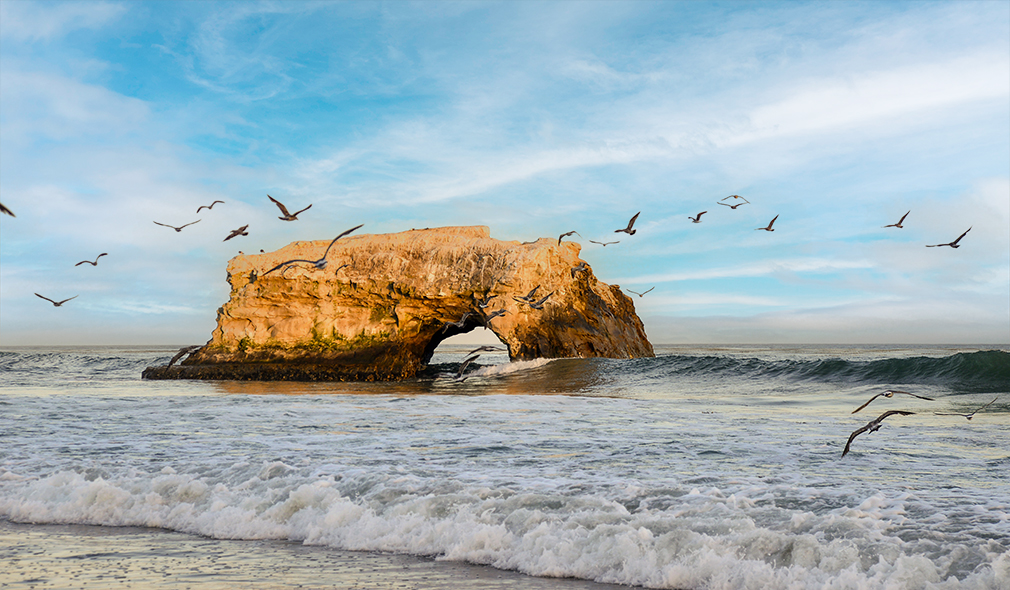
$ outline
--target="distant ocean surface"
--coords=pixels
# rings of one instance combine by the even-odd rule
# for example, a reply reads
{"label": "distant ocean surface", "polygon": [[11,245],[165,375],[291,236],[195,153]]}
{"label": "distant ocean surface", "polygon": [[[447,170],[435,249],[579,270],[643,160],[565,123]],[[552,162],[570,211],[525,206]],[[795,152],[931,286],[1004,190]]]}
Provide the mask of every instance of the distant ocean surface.
{"label": "distant ocean surface", "polygon": [[[396,383],[321,383],[141,381],[145,366],[168,363],[176,347],[7,348],[0,352],[0,520],[44,529],[46,524],[151,527],[213,539],[297,541],[313,551],[340,550],[393,553],[477,564],[534,575],[654,588],[707,589],[782,588],[882,588],[1009,589],[1010,579],[1010,346],[857,347],[779,346],[658,346],[656,359],[567,359],[509,363],[504,353],[483,353],[471,377],[460,383],[452,378],[468,347],[442,346],[422,378]],[[917,413],[887,418],[879,431],[861,434],[846,457],[840,455],[850,433],[890,408]],[[880,397],[856,415],[851,410],[890,387],[933,398]],[[969,412],[997,399],[970,420],[933,412]]]}

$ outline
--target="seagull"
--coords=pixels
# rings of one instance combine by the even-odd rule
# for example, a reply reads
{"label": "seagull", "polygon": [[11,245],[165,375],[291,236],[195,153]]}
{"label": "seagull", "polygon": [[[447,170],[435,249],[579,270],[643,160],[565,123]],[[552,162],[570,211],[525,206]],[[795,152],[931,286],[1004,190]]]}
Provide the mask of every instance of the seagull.
{"label": "seagull", "polygon": [[868,401],[854,410],[853,409],[853,414],[864,408],[877,398],[883,396],[889,398],[893,397],[894,394],[903,394],[930,401],[934,401],[934,399],[910,393],[905,391],[895,390],[888,390],[874,396]]}
{"label": "seagull", "polygon": [[588,240],[592,243],[598,244],[603,246],[606,247],[607,245],[620,243],[618,242],[620,241],[606,242],[600,242],[592,240]]}
{"label": "seagull", "polygon": [[578,234],[578,232],[574,230],[571,231],[567,232],[560,235],[558,239],[558,245],[562,244],[561,243],[562,238],[569,236],[573,234],[580,235],[581,238],[581,234]]}
{"label": "seagull", "polygon": [[742,199],[745,203],[749,203],[749,201],[743,197],[738,195],[730,195],[720,200],[724,201],[731,198],[734,199]]}
{"label": "seagull", "polygon": [[463,361],[459,368],[457,373],[456,380],[461,382],[467,378],[464,374],[465,369],[475,360],[480,356],[479,354],[471,356]]}
{"label": "seagull", "polygon": [[905,213],[897,223],[888,225],[882,226],[884,228],[893,227],[900,228],[898,229],[903,228],[902,224],[907,216],[910,212],[910,209],[909,211]]}
{"label": "seagull", "polygon": [[285,205],[275,199],[269,195],[267,195],[270,200],[275,203],[280,210],[284,215],[278,218],[286,221],[292,221],[297,220],[297,216],[308,209],[313,205],[311,204],[303,209],[298,211],[293,214],[289,213]]}
{"label": "seagull", "polygon": [[224,201],[220,200],[214,200],[210,205],[202,206],[198,207],[197,212],[198,214],[202,209],[206,209],[205,208],[209,210],[213,209],[214,205],[218,203],[224,203]]}
{"label": "seagull", "polygon": [[722,205],[727,206],[734,210],[738,207],[744,204],[748,204],[748,202],[736,203],[738,204],[730,205],[730,204],[719,201],[718,204]]}
{"label": "seagull", "polygon": [[778,217],[779,216],[777,214],[771,221],[768,225],[767,227],[759,228],[755,228],[755,230],[757,230],[775,231],[772,227]]}
{"label": "seagull", "polygon": [[640,214],[640,211],[632,217],[628,223],[627,227],[623,229],[615,230],[615,233],[620,233],[622,232],[627,233],[630,235],[634,235],[637,230],[632,229],[635,222]]}
{"label": "seagull", "polygon": [[490,300],[498,296],[497,294],[493,294],[487,293],[485,297],[477,301],[478,308],[482,310],[488,308]]}
{"label": "seagull", "polygon": [[694,223],[700,223],[701,216],[706,213],[708,212],[706,211],[702,211],[695,217],[687,217]]}
{"label": "seagull", "polygon": [[168,227],[173,229],[177,232],[181,232],[183,228],[194,224],[199,222],[199,220],[177,227],[161,223],[154,221],[153,223],[161,226]]}
{"label": "seagull", "polygon": [[570,270],[572,279],[575,279],[576,273],[581,272],[586,272],[590,269],[585,261],[581,261],[578,265],[574,267]]}
{"label": "seagull", "polygon": [[171,366],[178,361],[184,356],[191,353],[195,351],[202,347],[199,345],[194,345],[181,348],[179,350],[173,357],[169,362],[166,368]]}
{"label": "seagull", "polygon": [[504,308],[502,309],[496,310],[489,314],[484,318],[484,326],[488,328],[490,320],[503,315],[507,312]]}
{"label": "seagull", "polygon": [[467,353],[467,357],[475,353],[487,351],[488,352],[504,351],[505,349],[495,346],[483,345]]}
{"label": "seagull", "polygon": [[528,303],[533,301],[533,298],[541,285],[538,285],[532,289],[527,295],[518,297],[512,297],[516,300],[526,302]]}
{"label": "seagull", "polygon": [[98,259],[99,259],[103,256],[105,256],[109,254],[107,253],[101,253],[96,257],[95,261],[84,260],[84,261],[79,262],[74,266],[79,266],[82,264],[86,264],[84,263],[90,264],[93,266],[97,266]]}
{"label": "seagull", "polygon": [[325,269],[327,262],[326,258],[333,245],[342,237],[362,227],[365,224],[359,224],[359,225],[343,232],[331,241],[324,254],[320,259],[314,261],[310,260],[298,259],[289,260],[278,265],[259,276],[264,276],[282,267],[298,262],[303,262],[311,264],[320,270]]}
{"label": "seagull", "polygon": [[862,427],[853,432],[850,436],[843,451],[842,456],[843,457],[849,452],[851,444],[855,437],[864,432],[874,432],[880,428],[884,419],[892,415],[912,415],[916,412],[912,412],[897,410],[889,410],[879,416]]}
{"label": "seagull", "polygon": [[454,322],[449,322],[445,323],[441,329],[441,331],[446,331],[450,325],[451,326],[461,329],[463,328],[467,320],[473,313],[468,311],[458,320]]}
{"label": "seagull", "polygon": [[928,245],[925,247],[930,247],[949,246],[956,249],[960,247],[957,243],[973,228],[969,227],[969,229],[959,236],[957,239],[950,243],[932,245]]}
{"label": "seagull", "polygon": [[643,296],[654,289],[656,287],[652,287],[647,290],[641,293],[628,289],[628,291],[641,297]]}
{"label": "seagull", "polygon": [[35,295],[52,303],[56,307],[60,307],[65,303],[79,296],[72,297],[58,302],[41,295],[35,292]]}
{"label": "seagull", "polygon": [[534,309],[541,310],[543,309],[543,305],[548,298],[553,295],[553,291],[539,300],[535,302],[527,302],[530,307]]}
{"label": "seagull", "polygon": [[12,217],[16,217],[10,209],[9,209],[1,203],[0,204],[0,212],[1,212],[8,215]]}
{"label": "seagull", "polygon": [[973,418],[974,414],[980,411],[993,404],[998,398],[998,396],[993,400],[968,414],[956,413],[940,413],[936,412],[933,414],[940,415],[956,415],[965,417],[969,421]]}
{"label": "seagull", "polygon": [[222,241],[227,241],[235,237],[240,236],[247,236],[248,232],[244,231],[248,228],[248,224],[237,229],[231,230],[230,234]]}

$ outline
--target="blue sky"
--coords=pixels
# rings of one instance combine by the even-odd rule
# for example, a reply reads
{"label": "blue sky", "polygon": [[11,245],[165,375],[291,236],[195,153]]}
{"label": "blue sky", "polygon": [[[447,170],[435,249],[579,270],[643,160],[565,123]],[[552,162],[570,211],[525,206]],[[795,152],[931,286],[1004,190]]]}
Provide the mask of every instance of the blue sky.
{"label": "blue sky", "polygon": [[[18,216],[0,218],[0,344],[200,343],[209,340],[217,308],[228,299],[225,263],[239,251],[273,250],[295,240],[324,240],[360,222],[368,234],[449,225],[490,225],[493,238],[525,240],[579,230],[582,255],[602,281],[638,291],[656,288],[634,302],[653,343],[1005,343],[1010,341],[1010,2],[785,2],[417,2],[5,2],[0,2],[0,200]],[[267,193],[296,208],[314,204],[296,223],[280,221]],[[640,210],[635,237],[612,233]],[[751,202],[734,210],[716,203],[731,193]],[[246,223],[251,235],[222,243],[229,230]],[[923,247],[953,240],[971,226],[959,249]],[[34,296],[35,292],[57,299],[80,296],[59,309]],[[180,224],[202,219],[179,234],[151,222]],[[216,199],[226,202],[197,216],[196,207]],[[106,252],[97,267],[73,264]],[[883,229],[909,211],[904,229]],[[753,231],[779,215],[774,232]],[[621,239],[604,249],[589,240]],[[699,225],[686,218],[707,209]]]}

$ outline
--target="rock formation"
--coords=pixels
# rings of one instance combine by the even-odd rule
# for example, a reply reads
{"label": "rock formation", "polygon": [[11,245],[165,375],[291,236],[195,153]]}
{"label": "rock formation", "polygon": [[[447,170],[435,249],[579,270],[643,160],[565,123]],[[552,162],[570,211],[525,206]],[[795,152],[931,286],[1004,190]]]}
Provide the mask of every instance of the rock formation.
{"label": "rock formation", "polygon": [[[327,255],[325,269],[301,261],[268,273],[271,268],[291,259],[319,260],[331,241],[295,242],[272,253],[236,256],[228,264],[231,299],[220,309],[212,340],[177,366],[147,368],[144,378],[260,379],[265,380],[385,380],[412,377],[424,368],[441,340],[483,326],[486,318],[499,309],[506,312],[487,321],[487,325],[507,347],[511,360],[565,357],[600,357],[623,358],[654,356],[631,299],[618,288],[598,281],[589,266],[579,259],[580,244],[544,238],[530,244],[492,239],[486,226],[421,229],[386,235],[352,235],[338,240]],[[537,288],[530,300],[535,304],[549,294],[538,308],[519,300]]]}

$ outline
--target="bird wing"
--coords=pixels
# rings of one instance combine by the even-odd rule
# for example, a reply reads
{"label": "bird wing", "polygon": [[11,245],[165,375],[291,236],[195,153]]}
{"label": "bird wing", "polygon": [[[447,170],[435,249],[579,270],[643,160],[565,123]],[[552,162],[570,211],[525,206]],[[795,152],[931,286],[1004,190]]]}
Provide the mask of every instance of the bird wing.
{"label": "bird wing", "polygon": [[178,229],[173,226],[154,221],[153,223],[154,223],[160,226],[168,227],[174,229]]}
{"label": "bird wing", "polygon": [[180,230],[186,227],[194,224],[199,222],[200,221],[199,219],[195,221],[184,225],[179,227],[178,230]]}
{"label": "bird wing", "polygon": [[707,213],[707,211],[701,211],[697,216],[698,219],[700,219],[703,214]]}
{"label": "bird wing", "polygon": [[264,273],[261,277],[282,267],[298,262],[303,262],[311,264],[314,264],[318,261],[312,261],[300,259],[293,259],[295,260],[290,260],[277,265]]}
{"label": "bird wing", "polygon": [[896,390],[888,390],[885,394],[889,392],[893,394],[897,393],[898,394],[902,394],[909,395],[921,399],[931,401],[936,401],[932,398],[926,397],[914,394],[909,392]]}
{"label": "bird wing", "polygon": [[771,221],[768,226],[768,228],[771,228],[777,219],[779,215],[776,215]]}
{"label": "bird wing", "polygon": [[311,208],[312,204],[310,204],[310,205],[298,211],[291,215],[292,217],[296,217],[301,213]]}
{"label": "bird wing", "polygon": [[643,292],[642,295],[646,294],[654,289],[656,287],[651,287],[651,288]]}
{"label": "bird wing", "polygon": [[901,225],[910,212],[910,209],[906,214],[902,216],[897,224],[897,225]]}
{"label": "bird wing", "polygon": [[842,456],[843,457],[849,452],[852,441],[860,434],[868,430],[871,426],[872,422],[864,426],[851,433],[847,441],[843,451]]}
{"label": "bird wing", "polygon": [[633,226],[640,214],[640,212],[638,212],[631,218],[626,229],[631,230]]}
{"label": "bird wing", "polygon": [[75,298],[79,296],[73,296],[73,297],[63,300],[56,304],[57,305],[62,305],[62,304]]}
{"label": "bird wing", "polygon": [[880,423],[886,418],[892,415],[912,415],[916,413],[914,412],[905,411],[899,410],[888,410],[880,415],[874,422]]}
{"label": "bird wing", "polygon": [[951,243],[951,245],[956,244],[971,230],[971,227],[967,230]]}
{"label": "bird wing", "polygon": [[552,294],[553,296],[553,290],[552,292],[542,298],[535,303],[534,305],[542,305]]}
{"label": "bird wing", "polygon": [[41,295],[37,293],[35,293],[35,295],[52,303],[56,306],[57,302],[47,297]]}
{"label": "bird wing", "polygon": [[878,397],[885,394],[882,393],[880,394],[874,395],[872,398],[851,412],[852,414],[856,413],[867,406]]}
{"label": "bird wing", "polygon": [[284,216],[289,217],[290,215],[285,205],[275,199],[268,194],[268,198],[278,207]]}
{"label": "bird wing", "polygon": [[324,256],[319,260],[324,260],[327,256],[330,249],[340,238],[345,236],[358,229],[364,225],[360,224],[350,229],[346,230],[334,238],[329,245],[324,253]]}
{"label": "bird wing", "polygon": [[76,267],[86,263],[96,265],[93,262],[86,260],[83,261],[79,262],[74,265]]}
{"label": "bird wing", "polygon": [[9,209],[1,203],[0,204],[0,212],[9,215],[13,217],[16,217],[10,209]]}
{"label": "bird wing", "polygon": [[733,208],[733,206],[727,203],[722,203],[724,202],[720,201],[716,203],[718,204]]}

